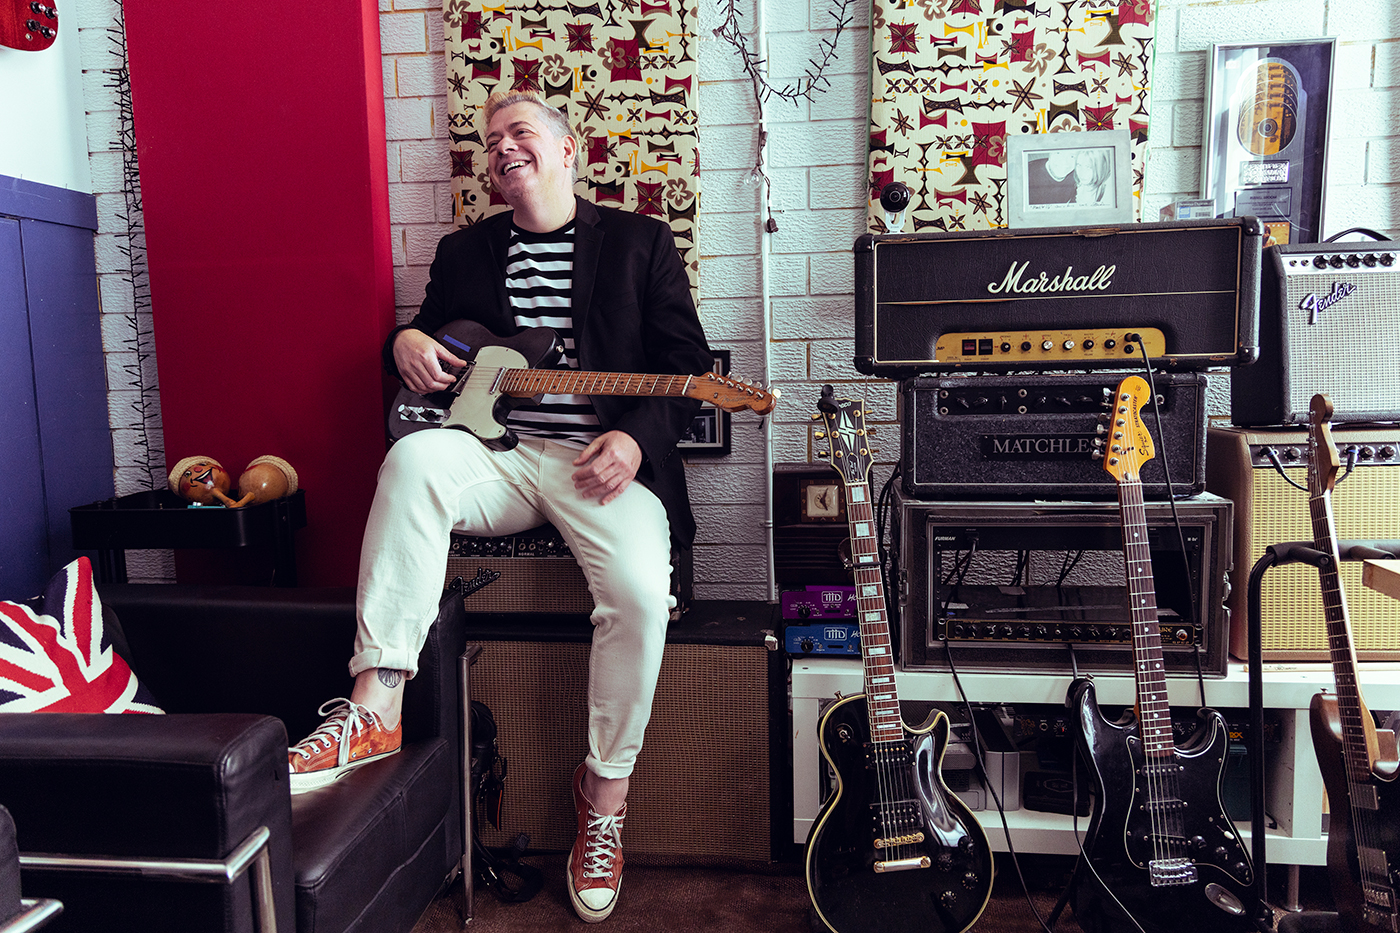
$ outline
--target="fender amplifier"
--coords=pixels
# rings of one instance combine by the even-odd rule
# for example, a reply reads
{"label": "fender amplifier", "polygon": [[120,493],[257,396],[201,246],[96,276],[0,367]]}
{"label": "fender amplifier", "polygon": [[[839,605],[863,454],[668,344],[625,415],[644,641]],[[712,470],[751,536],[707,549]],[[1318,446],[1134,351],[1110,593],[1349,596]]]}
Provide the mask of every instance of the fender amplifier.
{"label": "fender amplifier", "polygon": [[[903,382],[902,477],[904,491],[914,499],[982,498],[987,499],[1116,499],[1117,484],[1093,455],[1103,404],[1112,397],[1120,378],[1111,374],[921,377]],[[1174,496],[1195,495],[1205,489],[1206,375],[1199,373],[1157,373],[1154,377],[1160,423],[1149,405],[1142,415],[1153,436],[1157,454],[1142,467],[1143,492],[1147,498],[1166,498],[1168,471]]]}
{"label": "fender amplifier", "polygon": [[[1240,659],[1247,657],[1247,585],[1250,573],[1266,547],[1285,542],[1314,540],[1307,486],[1308,442],[1306,429],[1247,429],[1212,426],[1208,431],[1207,488],[1236,502],[1233,568],[1231,652]],[[1332,436],[1344,463],[1354,461],[1356,469],[1336,486],[1331,498],[1337,539],[1382,540],[1400,537],[1400,427],[1332,427]],[[1260,612],[1264,660],[1329,661],[1330,656],[1318,570],[1304,563],[1272,568],[1261,581]],[[1400,602],[1362,585],[1362,562],[1342,561],[1337,570],[1348,605],[1357,656],[1361,660],[1400,660]],[[1294,488],[1280,473],[1280,468],[1305,489]]]}
{"label": "fender amplifier", "polygon": [[1282,245],[1267,249],[1260,301],[1260,362],[1231,376],[1231,416],[1235,425],[1307,425],[1310,400],[1315,393],[1327,393],[1334,405],[1333,422],[1400,421],[1400,343],[1394,337],[1400,318],[1400,249],[1390,241]]}
{"label": "fender amplifier", "polygon": [[1251,363],[1258,352],[1258,295],[1262,229],[1255,217],[1134,224],[1118,228],[1052,228],[861,236],[855,243],[855,369],[875,376],[902,377],[931,372],[1122,368],[1141,366],[1143,348],[1157,365],[1180,370]]}

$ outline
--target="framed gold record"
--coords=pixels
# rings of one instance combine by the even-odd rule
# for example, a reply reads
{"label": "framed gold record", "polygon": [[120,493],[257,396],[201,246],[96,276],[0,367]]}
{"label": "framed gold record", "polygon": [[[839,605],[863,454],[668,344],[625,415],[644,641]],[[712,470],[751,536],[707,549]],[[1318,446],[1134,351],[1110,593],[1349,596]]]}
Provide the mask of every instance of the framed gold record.
{"label": "framed gold record", "polygon": [[1321,235],[1336,38],[1320,38],[1271,44],[1215,45],[1211,48],[1202,167],[1201,198],[1214,200],[1217,217],[1256,216],[1267,225],[1276,242],[1319,242]]}

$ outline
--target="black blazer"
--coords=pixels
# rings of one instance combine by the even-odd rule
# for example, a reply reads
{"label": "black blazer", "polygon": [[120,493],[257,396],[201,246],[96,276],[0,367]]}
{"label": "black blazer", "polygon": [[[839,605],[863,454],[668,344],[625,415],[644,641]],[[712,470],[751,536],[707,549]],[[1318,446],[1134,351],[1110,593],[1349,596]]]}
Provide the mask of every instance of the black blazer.
{"label": "black blazer", "polygon": [[[580,370],[634,373],[707,373],[715,360],[708,347],[690,293],[689,281],[669,226],[651,218],[577,199],[572,300],[576,348]],[[473,319],[501,337],[518,333],[505,291],[505,267],[511,212],[502,212],[441,238],[422,305],[413,320],[389,333],[383,352],[386,369],[397,377],[392,351],[393,340],[407,326],[433,334],[452,319]],[[591,398],[603,430],[623,430],[637,440],[644,458],[636,478],[655,493],[666,508],[673,538],[684,546],[694,541],[695,524],[688,500],[682,461],[675,444],[691,423],[700,403],[686,398],[664,399],[599,396]]]}

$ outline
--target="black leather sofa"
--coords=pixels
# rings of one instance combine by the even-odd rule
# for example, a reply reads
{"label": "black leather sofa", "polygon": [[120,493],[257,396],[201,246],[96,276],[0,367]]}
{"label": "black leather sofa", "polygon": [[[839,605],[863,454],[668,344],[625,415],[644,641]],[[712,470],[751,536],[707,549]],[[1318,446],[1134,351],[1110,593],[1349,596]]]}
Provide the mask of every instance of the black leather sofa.
{"label": "black leather sofa", "polygon": [[[11,809],[26,852],[205,860],[224,858],[261,825],[270,831],[271,896],[278,930],[284,933],[396,933],[409,930],[458,869],[462,855],[461,709],[458,662],[466,641],[461,594],[449,589],[405,694],[403,749],[396,755],[357,770],[329,787],[294,797],[289,794],[286,761],[288,734],[299,739],[319,725],[318,706],[330,698],[350,695],[349,659],[355,628],[352,590],[135,584],[99,586],[107,619],[121,623],[116,645],[168,715],[0,714],[0,803]],[[50,929],[81,931],[255,931],[254,886],[246,876],[226,884],[24,868],[25,894],[60,899],[66,908]]]}

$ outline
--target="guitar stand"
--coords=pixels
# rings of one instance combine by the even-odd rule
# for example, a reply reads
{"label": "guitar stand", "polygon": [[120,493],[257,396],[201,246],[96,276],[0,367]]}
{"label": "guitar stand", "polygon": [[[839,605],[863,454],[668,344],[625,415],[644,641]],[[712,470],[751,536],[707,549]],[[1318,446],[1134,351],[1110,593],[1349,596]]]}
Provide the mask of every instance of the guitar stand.
{"label": "guitar stand", "polygon": [[[1250,762],[1251,814],[1251,855],[1255,869],[1255,890],[1259,911],[1254,920],[1256,928],[1263,933],[1343,933],[1339,913],[1328,911],[1276,910],[1268,905],[1266,839],[1264,738],[1262,668],[1262,626],[1260,614],[1260,596],[1263,574],[1272,567],[1301,562],[1321,567],[1331,556],[1315,549],[1310,542],[1291,542],[1269,546],[1252,568],[1248,582],[1248,690],[1250,714],[1250,729],[1246,744]],[[1341,560],[1390,559],[1400,548],[1400,541],[1338,541],[1338,549]]]}

